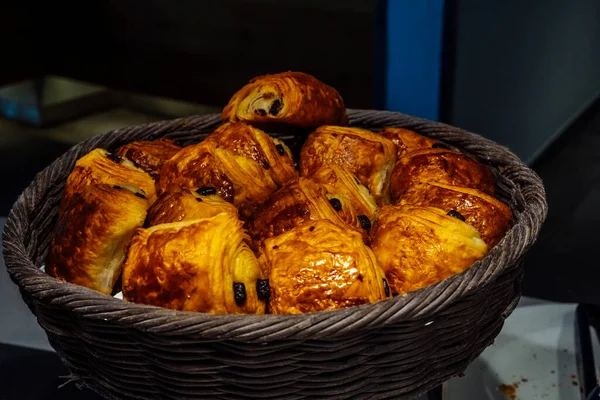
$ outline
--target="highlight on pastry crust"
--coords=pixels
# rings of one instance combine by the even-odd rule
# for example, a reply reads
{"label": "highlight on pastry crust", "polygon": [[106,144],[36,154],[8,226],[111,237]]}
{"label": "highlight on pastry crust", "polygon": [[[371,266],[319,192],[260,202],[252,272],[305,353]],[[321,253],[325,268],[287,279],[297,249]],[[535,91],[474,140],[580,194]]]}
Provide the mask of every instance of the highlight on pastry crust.
{"label": "highlight on pastry crust", "polygon": [[419,134],[409,129],[389,127],[377,132],[392,141],[397,146],[397,157],[399,158],[413,151],[434,148],[442,144],[435,140]]}
{"label": "highlight on pastry crust", "polygon": [[393,294],[405,294],[434,284],[464,271],[487,254],[488,248],[475,228],[455,217],[447,215],[443,210],[432,207],[386,206],[379,210],[377,220],[373,229],[371,247],[380,266],[384,271]]}
{"label": "highlight on pastry crust", "polygon": [[231,202],[239,208],[242,216],[248,216],[257,205],[263,203],[278,189],[297,175],[289,149],[281,141],[276,141],[264,132],[242,122],[223,124],[200,143],[186,147],[165,163],[160,175],[158,187],[160,194],[175,185],[194,190],[203,189],[208,190],[212,188],[225,200]]}
{"label": "highlight on pastry crust", "polygon": [[70,197],[52,232],[52,237],[46,264],[46,272],[54,277],[95,290],[101,293],[109,295],[120,274],[125,255],[126,248],[136,228],[143,224],[149,200],[140,197],[125,187],[113,186],[102,184],[91,184],[84,187]]}
{"label": "highlight on pastry crust", "polygon": [[475,189],[430,182],[416,184],[412,186],[401,196],[399,204],[438,208],[466,222],[476,228],[489,247],[495,246],[504,236],[511,226],[512,214],[511,208],[495,198]]}
{"label": "highlight on pastry crust", "polygon": [[366,215],[368,218],[373,219],[378,208],[375,199],[370,193],[368,188],[360,182],[356,176],[343,167],[335,164],[322,166],[306,177],[315,182],[326,189],[329,198],[338,198],[343,197],[350,201],[354,209],[361,215]]}
{"label": "highlight on pastry crust", "polygon": [[392,202],[396,202],[410,186],[416,183],[432,182],[477,189],[491,196],[495,196],[495,179],[490,169],[483,164],[465,154],[450,150],[438,148],[414,151],[399,159],[393,170],[391,178],[391,194]]}
{"label": "highlight on pastry crust", "polygon": [[115,186],[125,187],[138,193],[138,196],[145,197],[152,203],[156,199],[155,185],[154,181],[147,173],[136,167],[132,162],[125,158],[120,157],[101,148],[97,148],[86,154],[77,161],[73,170],[67,179],[59,210],[59,214],[63,213],[65,209],[65,204],[71,200],[76,193],[80,192],[87,186],[93,184],[107,184],[111,186]]}
{"label": "highlight on pastry crust", "polygon": [[370,303],[385,299],[389,295],[386,291],[387,282],[372,252],[363,242],[359,234],[339,226],[328,220],[317,220],[304,223],[280,235],[265,240],[265,250],[260,259],[264,270],[269,279],[271,290],[269,309],[274,314],[294,314],[330,310]]}
{"label": "highlight on pastry crust", "polygon": [[145,227],[161,224],[193,220],[212,217],[222,212],[227,212],[237,214],[238,210],[234,205],[224,200],[216,194],[216,191],[206,189],[195,192],[191,190],[178,187],[172,187],[159,196],[153,205],[149,208],[145,223]]}
{"label": "highlight on pastry crust", "polygon": [[301,177],[286,186],[274,194],[269,200],[258,207],[246,223],[246,227],[253,241],[253,249],[260,254],[265,239],[282,234],[307,221],[325,219],[345,229],[358,231],[368,241],[368,230],[361,228],[357,213],[350,201],[340,196],[336,198],[328,197],[325,189],[309,179]]}
{"label": "highlight on pastry crust", "polygon": [[233,96],[222,112],[222,119],[226,121],[243,121],[264,128],[275,127],[273,128],[290,127],[313,129],[322,125],[348,125],[348,120],[343,100],[336,90],[310,75],[299,72],[286,72],[275,74],[260,76],[253,79]]}
{"label": "highlight on pastry crust", "polygon": [[139,228],[131,242],[123,270],[123,297],[128,301],[185,311],[192,311],[217,314],[233,313],[264,314],[266,303],[258,298],[257,287],[262,277],[258,261],[246,243],[248,239],[241,222],[234,213],[223,212],[209,218],[157,225],[146,229]]}
{"label": "highlight on pastry crust", "polygon": [[182,148],[175,144],[172,140],[164,138],[160,138],[155,140],[146,140],[129,143],[118,148],[116,152],[118,156],[125,158],[131,161],[134,165],[148,173],[153,179],[157,180],[160,172],[165,162],[176,154]]}
{"label": "highlight on pastry crust", "polygon": [[366,130],[355,128],[332,126],[322,126],[309,135],[301,151],[300,160],[300,171],[302,176],[307,176],[322,166],[334,164],[342,166],[355,175],[361,183],[367,186],[378,204],[389,204],[389,186],[390,176],[396,160],[396,147],[392,141],[376,133]]}

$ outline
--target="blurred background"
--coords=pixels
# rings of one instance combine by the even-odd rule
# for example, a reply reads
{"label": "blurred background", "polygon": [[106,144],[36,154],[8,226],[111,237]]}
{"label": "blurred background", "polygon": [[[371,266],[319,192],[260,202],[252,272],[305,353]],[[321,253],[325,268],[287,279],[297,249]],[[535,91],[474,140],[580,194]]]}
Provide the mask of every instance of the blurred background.
{"label": "blurred background", "polygon": [[[595,257],[600,217],[600,0],[507,0],[503,1],[459,0],[176,0],[92,0],[60,6],[55,2],[22,1],[2,2],[0,9],[0,169],[3,184],[0,193],[0,216],[6,216],[17,196],[41,170],[76,142],[120,127],[189,115],[219,112],[232,94],[254,76],[288,70],[306,71],[339,90],[348,107],[392,110],[449,123],[486,136],[510,148],[541,175],[547,185],[550,212],[546,226],[526,261],[525,295],[553,301],[600,304],[600,295],[596,289],[600,274]],[[0,313],[16,318],[15,306],[5,302]]]}

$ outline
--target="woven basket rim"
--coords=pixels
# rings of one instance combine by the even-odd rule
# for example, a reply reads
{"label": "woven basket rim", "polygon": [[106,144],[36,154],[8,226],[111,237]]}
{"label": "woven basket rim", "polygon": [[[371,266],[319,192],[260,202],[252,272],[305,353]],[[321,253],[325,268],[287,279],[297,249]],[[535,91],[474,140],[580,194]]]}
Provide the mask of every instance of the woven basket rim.
{"label": "woven basket rim", "polygon": [[[217,340],[238,340],[243,341],[302,340],[314,337],[317,331],[319,338],[333,338],[354,329],[371,329],[405,320],[427,320],[457,299],[467,295],[503,273],[505,269],[517,264],[537,236],[547,213],[547,203],[543,183],[537,174],[529,168],[511,151],[480,135],[449,125],[390,111],[362,110],[349,109],[350,125],[355,126],[373,126],[379,128],[401,124],[422,134],[442,140],[473,153],[485,161],[498,166],[515,185],[525,201],[525,206],[514,225],[500,242],[482,259],[465,271],[438,283],[408,294],[377,302],[338,310],[292,315],[225,315],[178,311],[148,305],[132,303],[101,294],[88,288],[58,280],[41,271],[28,256],[23,232],[28,228],[23,226],[44,190],[42,180],[57,182],[61,175],[55,172],[58,163],[86,147],[114,142],[122,135],[154,130],[157,137],[170,132],[193,131],[199,129],[198,125],[208,126],[220,122],[220,114],[187,117],[118,129],[82,142],[74,146],[38,174],[33,181],[21,194],[8,215],[3,234],[3,249],[6,267],[11,277],[21,289],[37,299],[43,299],[82,318],[107,320],[151,334],[170,335],[190,335]],[[522,241],[519,246],[508,246],[523,232],[529,240]],[[461,139],[451,138],[443,132],[451,132],[453,136],[459,135]],[[32,194],[36,201],[25,201]],[[491,258],[502,260],[491,265]],[[487,157],[492,149],[496,157]]]}

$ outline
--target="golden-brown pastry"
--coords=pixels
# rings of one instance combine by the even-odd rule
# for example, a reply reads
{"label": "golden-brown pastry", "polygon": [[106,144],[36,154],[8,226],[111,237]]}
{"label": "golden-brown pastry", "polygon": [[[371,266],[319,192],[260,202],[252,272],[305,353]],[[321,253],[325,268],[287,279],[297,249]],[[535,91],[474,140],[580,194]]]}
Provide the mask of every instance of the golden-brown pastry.
{"label": "golden-brown pastry", "polygon": [[[333,223],[346,229],[356,230],[362,234],[366,241],[368,237],[368,229],[370,225],[370,219],[367,229],[362,229],[357,213],[352,208],[352,204],[345,198],[344,203],[339,199],[335,200],[328,198],[326,190],[308,178],[299,178],[275,193],[269,200],[258,207],[246,224],[246,228],[253,240],[253,248],[255,252],[260,253],[263,241],[267,238],[279,235],[307,221],[325,219],[332,221]],[[355,219],[349,220],[353,215]]]}
{"label": "golden-brown pastry", "polygon": [[228,212],[237,214],[238,210],[234,205],[224,200],[215,193],[211,194],[202,195],[191,190],[178,187],[170,188],[159,196],[153,205],[149,208],[145,224],[146,227],[167,223],[186,221],[212,217],[222,212]]}
{"label": "golden-brown pastry", "polygon": [[356,177],[345,168],[335,164],[332,164],[327,166],[323,166],[307,176],[310,179],[326,189],[329,198],[343,197],[349,200],[358,214],[366,215],[369,219],[373,219],[377,210],[377,205],[375,199],[370,193],[367,187],[362,184]]}
{"label": "golden-brown pastry", "polygon": [[50,275],[69,282],[87,287],[109,296],[120,273],[125,256],[126,248],[136,228],[142,225],[149,205],[147,199],[138,196],[127,188],[102,184],[91,184],[84,187],[70,197],[54,228],[45,270]]}
{"label": "golden-brown pastry", "polygon": [[257,284],[262,277],[258,261],[245,242],[247,238],[240,221],[235,213],[223,212],[209,218],[158,225],[146,229],[139,228],[131,242],[123,270],[123,295],[125,300],[178,310],[220,314],[227,313],[240,313],[261,314],[265,312],[265,301],[258,299]]}
{"label": "golden-brown pastry", "polygon": [[186,147],[165,163],[160,175],[158,187],[160,194],[173,185],[200,191],[215,190],[224,200],[232,202],[240,209],[240,214],[245,217],[251,213],[255,206],[265,201],[278,189],[297,175],[289,149],[281,142],[274,139],[262,131],[244,123],[228,123],[221,126],[200,143]]}
{"label": "golden-brown pastry", "polygon": [[65,209],[65,204],[71,200],[76,193],[81,192],[84,187],[91,184],[99,184],[103,183],[111,186],[115,185],[125,187],[139,194],[137,196],[147,197],[150,203],[154,202],[156,196],[154,180],[147,173],[136,167],[131,161],[120,157],[101,148],[97,148],[82,157],[77,161],[73,170],[69,176],[66,183],[59,210],[59,214],[63,213]]}
{"label": "golden-brown pastry", "polygon": [[397,157],[399,158],[413,151],[431,148],[433,148],[439,145],[444,145],[433,139],[418,134],[411,130],[403,128],[396,128],[390,127],[377,132],[390,140],[397,146]]}
{"label": "golden-brown pastry", "polygon": [[384,271],[393,294],[404,294],[436,283],[465,270],[478,260],[486,255],[488,248],[475,228],[457,218],[449,216],[442,210],[433,207],[385,206],[379,210],[377,220],[373,228],[371,247],[380,266]]}
{"label": "golden-brown pastry", "polygon": [[309,135],[301,151],[300,160],[301,176],[307,176],[322,166],[334,164],[342,166],[352,173],[364,184],[368,187],[378,204],[389,204],[389,180],[396,158],[396,147],[392,141],[380,135],[367,130],[355,128],[332,126],[322,126]]}
{"label": "golden-brown pastry", "polygon": [[432,182],[477,189],[491,196],[495,196],[495,180],[491,171],[488,167],[467,155],[455,151],[439,148],[414,151],[399,159],[393,170],[391,180],[391,192],[392,202],[398,201],[406,190],[413,184],[417,183]]}
{"label": "golden-brown pastry", "polygon": [[271,128],[292,127],[312,129],[322,125],[348,125],[348,120],[343,100],[336,90],[311,76],[300,72],[285,72],[276,74],[260,76],[253,79],[233,96],[222,112],[222,119],[226,121],[243,121],[264,128]]}
{"label": "golden-brown pastry", "polygon": [[509,207],[495,198],[475,189],[431,182],[412,185],[401,197],[400,204],[427,207],[437,207],[450,215],[465,221],[476,228],[488,246],[493,247],[500,241],[510,227],[512,219],[512,213]]}
{"label": "golden-brown pastry", "polygon": [[261,263],[269,279],[271,294],[269,306],[272,314],[295,314],[336,309],[379,301],[389,296],[389,289],[383,273],[379,267],[372,252],[363,242],[359,234],[341,227],[327,220],[317,220],[304,223],[281,235],[270,238],[265,241],[265,250],[261,258]]}
{"label": "golden-brown pastry", "polygon": [[157,180],[160,172],[165,162],[176,154],[182,148],[175,144],[171,139],[161,138],[156,140],[152,140],[136,141],[120,147],[116,152],[120,156],[126,158],[134,163],[134,165],[148,173],[153,179]]}

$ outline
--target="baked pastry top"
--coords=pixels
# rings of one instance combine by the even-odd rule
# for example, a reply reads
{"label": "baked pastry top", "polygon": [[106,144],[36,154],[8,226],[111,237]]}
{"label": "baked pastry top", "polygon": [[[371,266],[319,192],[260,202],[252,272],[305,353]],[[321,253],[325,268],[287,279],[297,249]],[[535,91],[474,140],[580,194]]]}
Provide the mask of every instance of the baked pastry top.
{"label": "baked pastry top", "polygon": [[86,154],[77,161],[73,170],[67,179],[59,210],[59,215],[63,212],[66,204],[74,195],[82,190],[86,186],[92,184],[106,184],[112,186],[116,185],[122,187],[126,186],[131,190],[144,196],[152,203],[156,197],[155,184],[153,179],[145,172],[135,166],[132,162],[125,158],[120,157],[101,148],[97,148]]}
{"label": "baked pastry top", "polygon": [[452,150],[440,148],[414,151],[400,158],[394,167],[391,176],[391,196],[393,203],[401,198],[403,193],[414,183],[433,182],[476,189],[492,196],[495,196],[495,179],[491,171],[488,167],[469,156]]}
{"label": "baked pastry top", "polygon": [[294,314],[327,310],[358,305],[381,300],[387,298],[385,277],[370,249],[364,244],[360,235],[350,230],[344,229],[328,220],[316,220],[304,223],[280,235],[267,239],[261,261],[265,275],[269,277],[271,288],[270,311],[275,314]]}
{"label": "baked pastry top", "polygon": [[179,187],[171,187],[157,198],[155,203],[149,208],[146,219],[145,226],[147,227],[161,224],[186,221],[212,217],[222,212],[238,213],[237,208],[232,204],[226,201],[216,194],[200,194],[201,191],[193,191]]}
{"label": "baked pastry top", "polygon": [[174,156],[182,148],[175,144],[171,139],[160,138],[156,140],[147,140],[131,142],[120,147],[116,152],[118,156],[128,159],[137,167],[148,173],[154,180],[158,179],[159,174],[165,162]]}
{"label": "baked pastry top", "polygon": [[404,294],[433,284],[463,271],[487,253],[487,246],[476,229],[459,219],[448,215],[439,209],[431,207],[397,206],[386,206],[379,210],[377,221],[373,229],[371,247],[381,267],[385,273],[393,294]]}
{"label": "baked pastry top", "polygon": [[397,149],[393,142],[380,135],[370,131],[357,128],[333,126],[322,126],[309,135],[302,149],[300,157],[300,172],[302,176],[307,176],[322,166],[334,164],[344,167],[358,178],[360,182],[367,186],[379,205],[389,203],[389,180],[396,158]]}
{"label": "baked pastry top", "polygon": [[123,270],[123,297],[130,301],[178,310],[211,313],[243,313],[260,314],[265,312],[265,302],[258,299],[257,283],[262,277],[258,261],[246,243],[246,235],[236,213],[223,212],[209,218],[156,225],[146,229],[139,228],[131,242]]}
{"label": "baked pastry top", "polygon": [[223,124],[200,143],[187,146],[166,162],[161,171],[158,186],[160,194],[167,191],[169,187],[178,186],[202,192],[215,190],[218,195],[238,207],[242,216],[248,216],[256,206],[264,202],[278,189],[297,175],[289,149],[280,141],[271,137],[263,131],[241,122]]}
{"label": "baked pastry top", "polygon": [[299,72],[284,72],[256,77],[234,94],[222,113],[222,119],[226,121],[242,121],[264,128],[276,128],[289,127],[311,129],[324,125],[348,125],[348,120],[343,100],[336,90],[313,77],[307,74]]}

